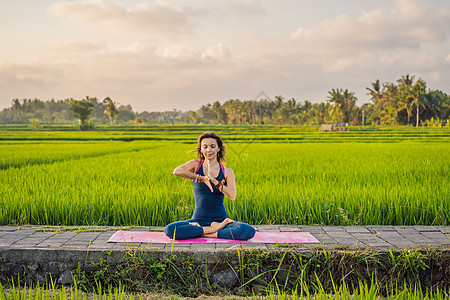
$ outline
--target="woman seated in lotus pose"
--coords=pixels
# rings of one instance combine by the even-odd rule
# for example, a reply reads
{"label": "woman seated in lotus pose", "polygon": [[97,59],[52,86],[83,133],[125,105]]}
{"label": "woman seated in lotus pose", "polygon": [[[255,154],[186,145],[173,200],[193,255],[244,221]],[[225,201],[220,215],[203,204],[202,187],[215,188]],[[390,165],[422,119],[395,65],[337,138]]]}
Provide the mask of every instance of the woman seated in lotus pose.
{"label": "woman seated in lotus pose", "polygon": [[205,132],[198,139],[197,154],[198,160],[192,160],[177,167],[173,173],[178,176],[192,180],[195,200],[195,209],[192,217],[190,220],[174,222],[165,227],[165,233],[169,238],[173,239],[174,233],[177,240],[199,237],[209,237],[238,240],[247,240],[252,238],[255,234],[255,229],[248,224],[231,220],[228,216],[223,203],[225,194],[231,200],[236,200],[236,191],[235,176],[232,169],[224,167],[221,163],[225,161],[226,150],[222,140],[219,136],[211,132]]}

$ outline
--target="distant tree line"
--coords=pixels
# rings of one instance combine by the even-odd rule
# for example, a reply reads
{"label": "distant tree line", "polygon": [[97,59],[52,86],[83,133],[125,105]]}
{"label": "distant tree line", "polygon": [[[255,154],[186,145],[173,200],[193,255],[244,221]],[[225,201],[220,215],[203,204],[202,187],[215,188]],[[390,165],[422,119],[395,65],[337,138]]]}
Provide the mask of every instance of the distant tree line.
{"label": "distant tree line", "polygon": [[299,125],[342,124],[357,125],[368,124],[377,125],[422,124],[437,125],[449,120],[450,108],[450,96],[442,91],[427,89],[425,81],[420,78],[414,82],[414,76],[407,75],[402,77],[395,83],[381,83],[378,79],[367,88],[371,102],[358,107],[356,103],[357,99],[354,93],[346,89],[333,89],[329,91],[326,101],[312,104],[309,100],[299,101],[293,98],[287,100],[282,96],[276,96],[273,101],[267,99],[242,101],[238,99],[227,100],[222,106],[219,102],[203,105],[198,111],[191,111],[189,116],[192,122],[231,124],[284,124]]}
{"label": "distant tree line", "polygon": [[399,79],[394,83],[376,81],[366,88],[371,101],[359,107],[355,104],[357,100],[354,93],[346,89],[332,89],[324,102],[314,103],[307,100],[299,101],[293,98],[287,100],[282,96],[277,96],[272,99],[247,100],[231,99],[226,101],[222,104],[218,101],[201,106],[198,110],[184,112],[176,110],[161,112],[134,112],[130,105],[120,105],[108,97],[101,101],[94,97],[87,97],[81,100],[68,99],[44,101],[37,99],[13,99],[12,106],[0,112],[0,123],[17,124],[23,124],[38,120],[42,123],[74,123],[78,121],[81,127],[89,128],[93,122],[102,124],[127,123],[143,124],[148,123],[173,123],[238,124],[314,125],[312,124],[387,125],[407,124],[416,125],[438,125],[448,121],[450,113],[450,96],[439,90],[427,89],[426,83],[422,78],[416,79],[408,74]]}
{"label": "distant tree line", "polygon": [[38,99],[12,99],[12,107],[6,108],[0,112],[0,123],[7,124],[30,124],[34,120],[39,120],[41,124],[47,124],[52,123],[56,124],[91,123],[107,124],[122,123],[135,123],[140,124],[144,123],[173,122],[189,122],[189,113],[175,110],[164,112],[149,112],[145,111],[140,113],[133,111],[131,105],[120,105],[108,97],[101,101],[94,97],[88,96],[81,100],[75,100],[71,98],[60,100],[53,99],[49,101],[45,101]]}

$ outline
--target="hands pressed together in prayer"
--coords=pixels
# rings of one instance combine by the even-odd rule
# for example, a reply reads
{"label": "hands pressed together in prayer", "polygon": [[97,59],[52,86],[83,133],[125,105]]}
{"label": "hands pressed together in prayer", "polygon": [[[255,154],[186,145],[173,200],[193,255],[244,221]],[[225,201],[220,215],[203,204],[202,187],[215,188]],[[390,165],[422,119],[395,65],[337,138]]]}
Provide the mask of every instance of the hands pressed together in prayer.
{"label": "hands pressed together in prayer", "polygon": [[203,170],[204,170],[205,176],[201,176],[199,179],[199,181],[205,183],[209,188],[212,193],[213,191],[212,184],[216,185],[218,182],[214,177],[211,172],[211,169],[210,162],[208,159],[205,163]]}

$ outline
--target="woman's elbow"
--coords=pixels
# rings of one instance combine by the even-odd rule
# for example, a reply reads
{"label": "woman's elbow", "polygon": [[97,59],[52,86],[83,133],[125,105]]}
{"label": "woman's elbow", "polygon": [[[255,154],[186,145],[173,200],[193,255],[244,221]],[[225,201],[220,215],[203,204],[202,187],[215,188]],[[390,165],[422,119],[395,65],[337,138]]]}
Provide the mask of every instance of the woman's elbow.
{"label": "woman's elbow", "polygon": [[229,199],[234,201],[236,198],[236,194],[232,195],[230,195]]}

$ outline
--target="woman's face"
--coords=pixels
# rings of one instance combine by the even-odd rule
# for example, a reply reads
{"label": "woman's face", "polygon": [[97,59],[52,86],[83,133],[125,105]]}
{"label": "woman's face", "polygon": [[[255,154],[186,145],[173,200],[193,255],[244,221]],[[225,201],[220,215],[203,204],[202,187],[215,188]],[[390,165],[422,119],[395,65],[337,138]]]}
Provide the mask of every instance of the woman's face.
{"label": "woman's face", "polygon": [[201,152],[205,158],[206,159],[210,160],[217,159],[217,154],[219,150],[219,148],[217,142],[214,138],[204,138],[201,142]]}

